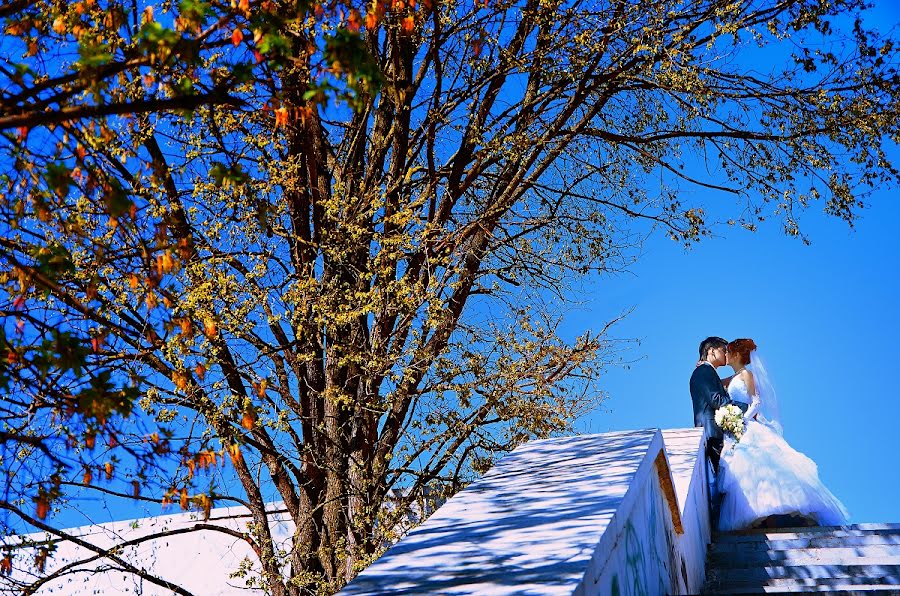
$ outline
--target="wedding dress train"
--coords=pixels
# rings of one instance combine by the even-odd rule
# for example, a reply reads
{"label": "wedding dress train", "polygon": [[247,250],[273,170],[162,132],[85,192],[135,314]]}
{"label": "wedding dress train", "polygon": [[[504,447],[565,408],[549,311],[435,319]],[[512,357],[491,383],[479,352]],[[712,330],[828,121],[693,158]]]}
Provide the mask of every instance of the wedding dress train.
{"label": "wedding dress train", "polygon": [[808,457],[792,448],[782,437],[780,424],[767,420],[759,411],[759,397],[749,395],[742,378],[735,377],[728,389],[732,401],[747,407],[745,432],[738,443],[726,436],[718,477],[719,490],[722,495],[718,527],[720,531],[727,531],[745,529],[772,515],[791,515],[804,518],[817,525],[842,525],[847,523],[848,513],[844,506],[819,480],[816,464]]}

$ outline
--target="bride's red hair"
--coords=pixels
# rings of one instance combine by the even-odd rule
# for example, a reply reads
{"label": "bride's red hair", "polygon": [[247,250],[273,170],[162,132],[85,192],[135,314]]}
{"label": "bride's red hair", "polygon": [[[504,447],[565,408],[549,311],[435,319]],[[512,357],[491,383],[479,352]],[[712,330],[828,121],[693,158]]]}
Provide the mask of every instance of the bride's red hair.
{"label": "bride's red hair", "polygon": [[735,353],[740,355],[742,363],[745,365],[750,363],[751,359],[750,355],[751,351],[757,348],[757,346],[753,340],[748,338],[742,338],[734,340],[728,344],[727,348],[728,352],[733,354]]}

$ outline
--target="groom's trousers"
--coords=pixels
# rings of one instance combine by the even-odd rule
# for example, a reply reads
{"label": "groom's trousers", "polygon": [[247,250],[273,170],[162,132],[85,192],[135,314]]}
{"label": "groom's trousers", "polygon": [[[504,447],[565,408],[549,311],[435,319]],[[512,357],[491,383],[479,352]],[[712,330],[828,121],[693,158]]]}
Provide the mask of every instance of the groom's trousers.
{"label": "groom's trousers", "polygon": [[713,531],[717,530],[720,508],[722,497],[718,490],[718,480],[719,466],[721,455],[724,445],[723,439],[719,438],[707,438],[706,455],[711,465],[707,467],[707,474],[710,466],[712,469],[712,475],[708,479],[710,524]]}
{"label": "groom's trousers", "polygon": [[716,476],[718,473],[721,455],[724,445],[724,440],[720,438],[715,438],[711,437],[707,439],[706,452],[707,456],[711,463]]}

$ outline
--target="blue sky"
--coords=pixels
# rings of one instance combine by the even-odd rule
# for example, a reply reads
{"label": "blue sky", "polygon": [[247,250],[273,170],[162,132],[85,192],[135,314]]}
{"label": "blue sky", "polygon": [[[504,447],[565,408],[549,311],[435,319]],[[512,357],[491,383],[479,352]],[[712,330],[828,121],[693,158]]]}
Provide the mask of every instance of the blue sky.
{"label": "blue sky", "polygon": [[[898,274],[900,204],[893,190],[875,193],[854,229],[812,210],[802,220],[813,245],[784,236],[775,220],[753,233],[734,229],[724,237],[707,240],[689,251],[663,238],[651,239],[630,274],[596,280],[588,289],[585,307],[567,319],[572,331],[594,327],[632,305],[635,310],[615,328],[616,337],[640,339],[641,343],[629,352],[637,360],[626,369],[611,369],[601,386],[611,395],[602,408],[577,423],[581,433],[653,427],[670,428],[693,426],[688,380],[696,361],[699,341],[711,334],[728,338],[751,337],[757,342],[778,393],[787,441],[818,462],[821,478],[849,508],[852,522],[900,521],[900,477],[893,468],[893,454],[900,452],[900,401],[894,351],[900,332],[900,284]],[[719,373],[725,377],[731,370],[724,366]]]}
{"label": "blue sky", "polygon": [[[641,340],[628,354],[636,360],[628,368],[610,369],[601,387],[610,394],[602,408],[577,422],[580,433],[653,427],[670,428],[693,426],[688,380],[697,359],[698,344],[705,336],[752,337],[758,344],[777,392],[788,443],[817,461],[821,478],[850,510],[852,522],[900,522],[900,476],[893,467],[893,454],[900,452],[900,396],[893,350],[900,335],[900,246],[898,189],[881,189],[872,195],[854,228],[823,214],[815,204],[799,221],[812,246],[784,235],[777,219],[770,219],[755,234],[741,229],[722,230],[722,236],[706,240],[689,250],[658,235],[650,239],[628,274],[596,279],[588,285],[584,308],[567,318],[568,330],[575,334],[587,328],[600,328],[605,321],[632,307],[634,311],[615,328],[615,336]],[[874,10],[867,13],[867,24],[886,32],[900,24],[900,4],[876,1]],[[893,148],[893,163],[900,164],[900,150]],[[731,368],[722,367],[719,375],[731,375]]]}

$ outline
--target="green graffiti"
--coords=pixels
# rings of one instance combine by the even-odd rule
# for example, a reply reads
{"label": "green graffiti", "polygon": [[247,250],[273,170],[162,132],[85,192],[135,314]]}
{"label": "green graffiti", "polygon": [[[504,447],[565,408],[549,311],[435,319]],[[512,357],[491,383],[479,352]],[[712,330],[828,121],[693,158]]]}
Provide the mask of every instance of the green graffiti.
{"label": "green graffiti", "polygon": [[[651,495],[646,501],[650,505],[649,523],[650,553],[653,559],[653,568],[657,571],[658,577],[658,593],[666,593],[667,582],[665,580],[665,576],[668,571],[667,561],[660,556],[658,538],[659,526],[663,523],[664,515],[660,516],[660,512],[666,507],[665,498],[654,482],[650,486]],[[667,546],[672,542],[666,528],[662,528],[666,538]]]}
{"label": "green graffiti", "polygon": [[646,570],[642,546],[630,518],[625,528],[625,563],[629,574],[631,590],[628,592],[633,596],[645,596],[649,594],[646,583],[645,572]]}
{"label": "green graffiti", "polygon": [[[649,594],[661,594],[680,589],[681,582],[678,573],[678,557],[674,536],[668,522],[668,503],[658,484],[650,483],[638,507],[626,521],[623,533],[624,562],[625,566],[622,579],[617,573],[612,577],[609,594],[631,596],[649,596]],[[633,519],[646,519],[647,525],[643,533],[639,534],[634,525]],[[686,576],[686,569],[681,570]],[[651,590],[650,583],[655,584]],[[688,580],[685,576],[685,587]]]}

